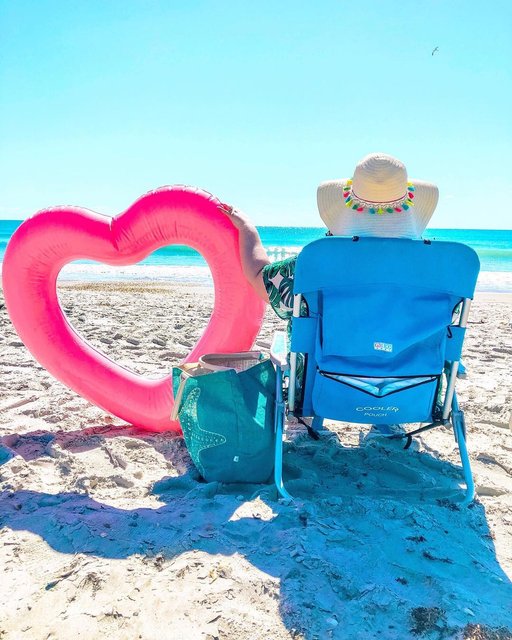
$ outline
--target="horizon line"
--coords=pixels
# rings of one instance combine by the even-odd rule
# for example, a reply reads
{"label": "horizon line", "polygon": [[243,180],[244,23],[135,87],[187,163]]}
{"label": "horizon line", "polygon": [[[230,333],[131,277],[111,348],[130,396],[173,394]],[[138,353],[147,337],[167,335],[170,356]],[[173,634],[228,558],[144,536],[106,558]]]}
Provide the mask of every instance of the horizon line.
{"label": "horizon line", "polygon": [[[434,227],[426,227],[425,232],[436,230],[451,231],[463,230],[466,231],[512,231],[512,228],[484,227],[451,227],[438,226]],[[256,228],[279,229],[313,229],[324,230],[326,226],[304,225],[297,226],[293,225],[268,225],[255,223]],[[3,222],[17,222],[21,223],[34,216],[30,216],[20,219],[16,218],[4,218],[0,217],[0,224]],[[116,217],[114,216],[108,216],[108,214],[103,214],[109,217]]]}

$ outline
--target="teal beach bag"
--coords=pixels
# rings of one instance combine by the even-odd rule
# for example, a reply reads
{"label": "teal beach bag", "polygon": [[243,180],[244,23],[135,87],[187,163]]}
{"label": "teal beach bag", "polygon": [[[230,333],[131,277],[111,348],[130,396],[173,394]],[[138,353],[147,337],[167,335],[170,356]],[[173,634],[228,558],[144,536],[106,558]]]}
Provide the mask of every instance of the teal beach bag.
{"label": "teal beach bag", "polygon": [[187,448],[196,467],[205,480],[227,483],[260,483],[269,480],[273,470],[274,458],[274,414],[276,374],[270,359],[259,352],[248,352],[237,354],[211,354],[202,357],[200,363],[188,364],[173,368],[173,387],[175,402],[171,419],[179,419]]}

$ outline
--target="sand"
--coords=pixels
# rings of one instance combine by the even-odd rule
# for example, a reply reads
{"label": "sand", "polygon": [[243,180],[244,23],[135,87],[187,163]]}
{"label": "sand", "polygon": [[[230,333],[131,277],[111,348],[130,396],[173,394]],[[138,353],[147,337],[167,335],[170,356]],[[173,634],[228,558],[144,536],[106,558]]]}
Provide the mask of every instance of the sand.
{"label": "sand", "polygon": [[[158,640],[285,639],[512,638],[512,296],[480,294],[474,303],[464,355],[469,375],[457,385],[465,412],[478,498],[469,509],[458,505],[460,467],[452,433],[445,427],[421,436],[407,452],[396,442],[365,439],[366,427],[330,423],[318,443],[294,425],[285,446],[285,476],[296,503],[279,501],[272,485],[223,485],[201,482],[191,463],[182,439],[174,434],[153,434],[127,426],[67,389],[40,367],[16,336],[0,297],[0,617],[0,640],[98,638]],[[187,352],[207,321],[214,297],[211,288],[150,283],[61,285],[60,297],[72,323],[91,343],[116,360],[144,375],[162,375]],[[259,347],[267,348],[274,330],[284,325],[269,312],[258,340]]]}

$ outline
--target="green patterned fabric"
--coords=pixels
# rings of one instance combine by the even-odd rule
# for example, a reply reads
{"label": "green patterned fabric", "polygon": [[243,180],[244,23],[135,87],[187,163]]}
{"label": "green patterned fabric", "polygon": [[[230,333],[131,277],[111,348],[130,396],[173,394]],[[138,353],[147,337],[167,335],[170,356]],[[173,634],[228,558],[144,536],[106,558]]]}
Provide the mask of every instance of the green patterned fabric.
{"label": "green patterned fabric", "polygon": [[265,266],[262,272],[263,280],[269,299],[270,304],[277,315],[282,319],[291,320],[293,309],[293,281],[297,257],[295,256]]}
{"label": "green patterned fabric", "polygon": [[[187,378],[178,415],[186,445],[193,461],[199,472],[208,482],[215,481],[230,483],[258,483],[267,481],[272,474],[274,457],[274,413],[276,374],[271,361],[267,359],[239,373],[234,370],[220,371]],[[182,371],[178,366],[173,371],[173,386],[175,397],[178,392]]]}
{"label": "green patterned fabric", "polygon": [[[289,352],[291,337],[291,321],[293,313],[293,283],[297,256],[291,257],[265,266],[262,272],[263,281],[268,295],[270,304],[275,312],[279,317],[288,321],[287,325],[288,349]],[[301,405],[302,395],[302,383],[304,371],[304,356],[298,353],[297,362],[296,389],[296,401],[297,405]],[[305,315],[305,310],[303,306],[300,313]]]}

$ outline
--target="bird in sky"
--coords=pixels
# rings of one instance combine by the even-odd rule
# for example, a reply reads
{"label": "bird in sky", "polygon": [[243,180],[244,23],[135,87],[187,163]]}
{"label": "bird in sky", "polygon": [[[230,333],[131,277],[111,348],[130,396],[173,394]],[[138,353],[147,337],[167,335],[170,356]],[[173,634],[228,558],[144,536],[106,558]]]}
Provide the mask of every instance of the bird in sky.
{"label": "bird in sky", "polygon": [[432,57],[439,49],[439,47],[437,46],[433,49],[432,53]]}

